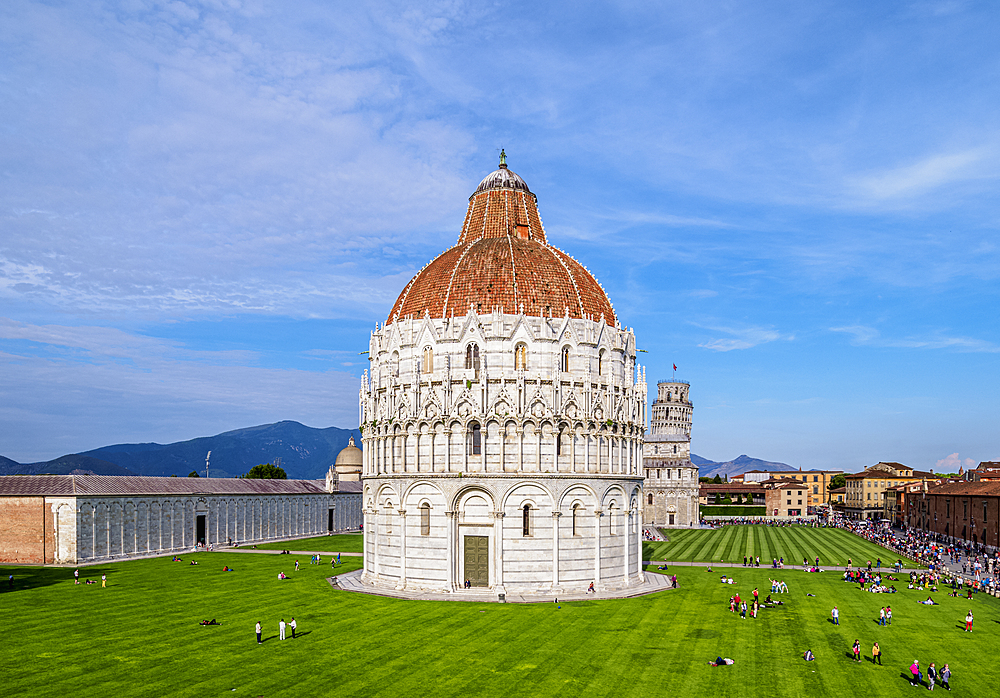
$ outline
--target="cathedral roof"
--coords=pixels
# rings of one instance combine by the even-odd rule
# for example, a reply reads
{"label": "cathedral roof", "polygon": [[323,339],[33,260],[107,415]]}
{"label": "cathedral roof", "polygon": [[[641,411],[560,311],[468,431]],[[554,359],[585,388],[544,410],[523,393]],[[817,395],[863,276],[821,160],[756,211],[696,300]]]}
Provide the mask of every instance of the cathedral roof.
{"label": "cathedral roof", "polygon": [[484,178],[471,197],[458,243],[425,266],[405,287],[389,314],[389,323],[401,317],[429,315],[438,318],[464,314],[470,307],[477,312],[491,312],[496,308],[508,313],[522,313],[532,316],[564,316],[599,320],[602,316],[607,324],[614,326],[616,319],[613,307],[604,290],[587,269],[568,254],[548,244],[538,211],[536,198],[522,178],[508,169],[502,152],[500,168]]}

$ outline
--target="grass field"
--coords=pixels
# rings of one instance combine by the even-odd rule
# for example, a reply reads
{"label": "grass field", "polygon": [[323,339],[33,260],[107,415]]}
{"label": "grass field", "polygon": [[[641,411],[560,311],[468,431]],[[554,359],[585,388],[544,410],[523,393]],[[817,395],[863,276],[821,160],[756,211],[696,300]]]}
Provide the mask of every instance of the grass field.
{"label": "grass field", "polygon": [[[779,574],[790,586],[783,608],[763,610],[758,620],[741,620],[727,610],[733,588],[745,596],[757,585],[766,591],[769,570],[732,570],[738,585],[720,585],[718,574],[699,567],[675,569],[681,588],[635,599],[527,605],[406,601],[335,591],[325,580],[331,568],[306,564],[295,574],[290,557],[218,552],[184,556],[183,563],[161,558],[82,568],[81,576],[94,579],[108,573],[109,587],[74,585],[69,569],[2,568],[0,574],[16,573],[17,589],[0,592],[1,674],[6,695],[59,696],[115,695],[120,696],[647,696],[665,693],[689,696],[897,696],[910,691],[900,673],[915,659],[952,664],[955,693],[970,696],[992,695],[1000,676],[994,657],[1000,649],[1000,600],[980,595],[970,601],[934,594],[940,605],[929,608],[915,603],[927,593],[905,590],[889,596],[865,594],[833,572],[817,574],[786,570]],[[882,643],[884,667],[852,663],[846,654],[857,637],[867,653],[876,638]],[[296,616],[301,638],[278,641],[277,620]],[[888,602],[894,607],[893,626],[877,626],[878,607]],[[971,605],[976,615],[974,634],[962,632],[962,618]],[[706,663],[718,655],[735,658],[735,666],[714,669]],[[259,618],[264,624],[266,643],[256,645],[252,627]],[[841,609],[840,627],[827,621],[834,603]],[[819,659],[807,664],[799,656],[808,647]],[[198,627],[198,621],[215,617],[221,627]],[[360,558],[348,558],[344,570],[360,565]],[[278,582],[279,570],[293,578]],[[221,572],[226,563],[237,571]]]}
{"label": "grass field", "polygon": [[[784,558],[786,564],[801,565],[805,556],[812,562],[818,556],[822,566],[846,566],[849,557],[856,566],[881,557],[884,566],[892,563],[901,556],[844,530],[831,528],[810,528],[802,526],[774,527],[758,525],[726,526],[716,529],[664,529],[663,533],[670,538],[667,542],[644,542],[644,559],[683,562],[724,562],[742,563],[743,556],[761,556],[761,567],[770,566],[772,558]],[[913,568],[916,564],[903,558],[906,566]]]}
{"label": "grass field", "polygon": [[363,540],[363,534],[338,534],[334,535],[300,539],[275,543],[257,545],[257,549],[316,551],[314,552],[362,552]]}

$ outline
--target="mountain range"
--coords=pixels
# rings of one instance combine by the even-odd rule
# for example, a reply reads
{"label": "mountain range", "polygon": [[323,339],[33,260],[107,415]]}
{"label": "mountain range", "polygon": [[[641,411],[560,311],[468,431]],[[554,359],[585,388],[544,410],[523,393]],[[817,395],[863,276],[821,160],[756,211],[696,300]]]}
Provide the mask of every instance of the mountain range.
{"label": "mountain range", "polygon": [[[185,476],[193,470],[204,476],[206,454],[211,451],[209,470],[211,477],[234,477],[245,473],[256,464],[273,463],[278,457],[290,479],[322,479],[351,436],[360,444],[360,431],[336,428],[311,428],[294,421],[282,421],[169,444],[148,443],[112,445],[39,463],[21,464],[0,455],[0,475],[19,474],[71,474]],[[752,470],[787,471],[796,469],[786,464],[767,461],[742,455],[730,461],[716,462],[692,454],[691,460],[699,469],[699,476],[730,476]]]}
{"label": "mountain range", "polygon": [[170,444],[146,443],[112,445],[39,463],[21,464],[0,455],[0,475],[15,474],[76,474],[89,473],[105,475],[185,476],[195,470],[204,478],[206,454],[211,451],[209,474],[213,477],[234,477],[248,472],[255,464],[276,462],[277,457],[290,479],[322,479],[351,436],[360,444],[360,433],[357,429],[311,428],[294,421],[283,421]]}
{"label": "mountain range", "polygon": [[789,465],[778,462],[772,462],[750,457],[744,454],[732,460],[723,462],[710,461],[692,453],[691,460],[699,469],[699,476],[706,477],[713,477],[717,474],[724,477],[741,474],[751,470],[774,471],[791,471],[797,469]]}

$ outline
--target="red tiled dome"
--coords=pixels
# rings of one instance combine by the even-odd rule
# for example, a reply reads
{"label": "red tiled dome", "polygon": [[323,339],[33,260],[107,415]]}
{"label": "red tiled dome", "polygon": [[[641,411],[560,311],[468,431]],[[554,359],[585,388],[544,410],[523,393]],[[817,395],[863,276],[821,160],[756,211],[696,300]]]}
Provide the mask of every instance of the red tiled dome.
{"label": "red tiled dome", "polygon": [[423,316],[425,312],[436,318],[463,314],[471,307],[478,312],[491,312],[495,307],[511,314],[522,312],[531,316],[563,316],[568,308],[570,317],[597,320],[602,316],[607,324],[614,326],[616,321],[613,307],[600,285],[582,265],[564,252],[548,244],[537,209],[537,200],[520,177],[509,171],[503,161],[499,169],[486,177],[472,195],[458,243],[435,258],[406,285],[389,314],[389,321],[408,316]]}

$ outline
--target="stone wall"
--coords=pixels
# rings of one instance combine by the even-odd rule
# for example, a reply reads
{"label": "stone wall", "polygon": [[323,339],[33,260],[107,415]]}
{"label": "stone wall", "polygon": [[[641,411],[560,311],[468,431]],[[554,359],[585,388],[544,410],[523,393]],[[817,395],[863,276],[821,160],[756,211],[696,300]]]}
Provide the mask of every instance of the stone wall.
{"label": "stone wall", "polygon": [[44,497],[0,497],[0,523],[3,529],[3,534],[0,538],[0,562],[39,564],[52,561],[55,556],[55,539],[50,515],[47,511]]}

